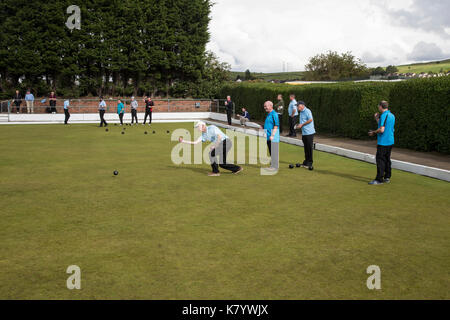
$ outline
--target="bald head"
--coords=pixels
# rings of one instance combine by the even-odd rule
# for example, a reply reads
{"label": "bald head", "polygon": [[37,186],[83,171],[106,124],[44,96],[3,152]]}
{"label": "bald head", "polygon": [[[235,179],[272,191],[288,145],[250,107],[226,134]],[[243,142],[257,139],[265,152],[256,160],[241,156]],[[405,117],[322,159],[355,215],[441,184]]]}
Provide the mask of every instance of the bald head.
{"label": "bald head", "polygon": [[273,109],[273,103],[270,101],[266,101],[264,104],[264,108],[266,112],[270,113]]}

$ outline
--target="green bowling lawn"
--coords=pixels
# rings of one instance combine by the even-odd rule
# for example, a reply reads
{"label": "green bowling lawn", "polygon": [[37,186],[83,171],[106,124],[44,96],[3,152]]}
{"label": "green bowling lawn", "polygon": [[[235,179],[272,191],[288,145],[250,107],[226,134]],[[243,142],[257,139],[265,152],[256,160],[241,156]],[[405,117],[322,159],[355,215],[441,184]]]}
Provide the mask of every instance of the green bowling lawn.
{"label": "green bowling lawn", "polygon": [[[0,299],[450,299],[450,183],[394,170],[391,185],[368,186],[367,182],[375,177],[374,165],[315,151],[315,170],[287,169],[288,164],[302,161],[303,148],[281,144],[282,169],[277,176],[260,176],[259,165],[246,165],[242,176],[223,173],[221,177],[207,177],[208,164],[174,166],[169,157],[174,145],[166,131],[182,127],[192,130],[192,124],[155,124],[151,130],[147,127],[127,127],[125,135],[120,134],[121,128],[111,125],[109,133],[95,125],[46,125],[0,126]],[[381,290],[368,290],[366,268],[374,264],[381,268]],[[66,268],[77,264],[81,269],[81,290],[68,290]],[[118,170],[120,175],[113,177],[113,170]]]}

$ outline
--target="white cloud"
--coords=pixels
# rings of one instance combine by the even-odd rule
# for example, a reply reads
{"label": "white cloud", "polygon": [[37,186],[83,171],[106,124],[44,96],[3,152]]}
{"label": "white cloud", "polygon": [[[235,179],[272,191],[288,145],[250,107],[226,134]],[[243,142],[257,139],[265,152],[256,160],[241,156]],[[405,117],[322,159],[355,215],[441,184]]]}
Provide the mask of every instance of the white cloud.
{"label": "white cloud", "polygon": [[[334,0],[217,0],[212,10],[212,20],[210,24],[211,38],[208,48],[217,54],[222,60],[231,64],[233,70],[243,71],[248,68],[252,71],[269,72],[282,71],[283,62],[288,63],[291,71],[304,69],[309,57],[330,50],[342,52],[351,51],[371,66],[409,63],[415,45],[421,41],[437,44],[445,52],[450,52],[450,39],[443,37],[441,33],[431,27],[419,28],[393,21],[392,13],[399,10],[403,13],[416,10],[417,0],[376,1],[372,0],[343,0],[338,2]],[[438,24],[442,27],[442,19],[438,18]]]}

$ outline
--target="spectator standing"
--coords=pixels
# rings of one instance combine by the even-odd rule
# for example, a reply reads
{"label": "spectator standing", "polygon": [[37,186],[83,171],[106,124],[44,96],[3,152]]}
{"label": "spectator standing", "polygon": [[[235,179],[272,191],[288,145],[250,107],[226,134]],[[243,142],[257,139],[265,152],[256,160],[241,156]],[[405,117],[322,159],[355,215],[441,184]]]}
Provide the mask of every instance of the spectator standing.
{"label": "spectator standing", "polygon": [[34,113],[34,99],[35,101],[34,95],[30,92],[32,91],[28,90],[26,95],[25,98],[27,109],[27,114]]}
{"label": "spectator standing", "polygon": [[136,101],[134,96],[132,96],[131,99],[131,111],[132,119],[131,124],[133,124],[135,119],[136,122],[136,126],[138,124],[137,111],[138,106],[138,102]]}
{"label": "spectator standing", "polygon": [[20,113],[21,110],[20,109],[22,101],[22,97],[19,91],[20,90],[16,90],[14,97],[14,99],[13,101],[16,108],[16,112],[19,113]]}
{"label": "spectator standing", "polygon": [[298,115],[297,102],[294,94],[290,94],[290,102],[288,110],[289,116],[289,126],[290,128],[288,137],[296,137],[295,126],[297,122],[298,118],[297,119]]}
{"label": "spectator standing", "polygon": [[282,132],[282,119],[284,111],[284,102],[281,94],[279,94],[277,98],[278,101],[275,107],[276,109],[276,111],[279,117],[279,133],[281,136]]}
{"label": "spectator standing", "polygon": [[225,102],[227,117],[228,126],[232,124],[232,117],[233,107],[233,103],[230,96],[227,96],[227,100]]}
{"label": "spectator standing", "polygon": [[105,127],[107,126],[107,122],[105,121],[104,117],[106,110],[106,103],[103,98],[104,97],[100,97],[100,101],[98,109],[100,117],[100,127],[104,127],[103,126],[104,123]]}
{"label": "spectator standing", "polygon": [[57,101],[55,92],[52,91],[50,94],[49,99],[50,109],[50,113],[56,113],[56,103]]}

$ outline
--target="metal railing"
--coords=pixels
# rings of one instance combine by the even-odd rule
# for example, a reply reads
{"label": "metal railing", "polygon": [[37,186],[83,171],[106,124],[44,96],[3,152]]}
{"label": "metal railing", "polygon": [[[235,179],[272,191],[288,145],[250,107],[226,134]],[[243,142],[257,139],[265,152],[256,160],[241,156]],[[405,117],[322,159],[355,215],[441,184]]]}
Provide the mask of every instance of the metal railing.
{"label": "metal railing", "polygon": [[[193,112],[197,111],[202,112],[220,112],[223,107],[220,106],[222,100],[200,99],[152,99],[155,105],[153,107],[154,112]],[[99,98],[93,99],[83,98],[85,99],[69,99],[70,103],[70,111],[74,113],[94,113],[98,112]],[[51,107],[49,99],[44,100],[36,99],[33,104],[33,113],[63,113],[64,103],[67,99],[56,99],[56,105]],[[12,100],[0,101],[0,113],[20,113],[24,114],[28,113],[26,101],[24,99],[18,109]],[[107,105],[106,110],[107,113],[115,113],[117,110],[117,101],[119,98],[104,99]],[[145,112],[145,105],[142,98],[135,98],[138,103],[138,112]],[[121,98],[121,101],[125,104],[126,112],[130,112],[131,108],[131,99],[127,98]]]}

